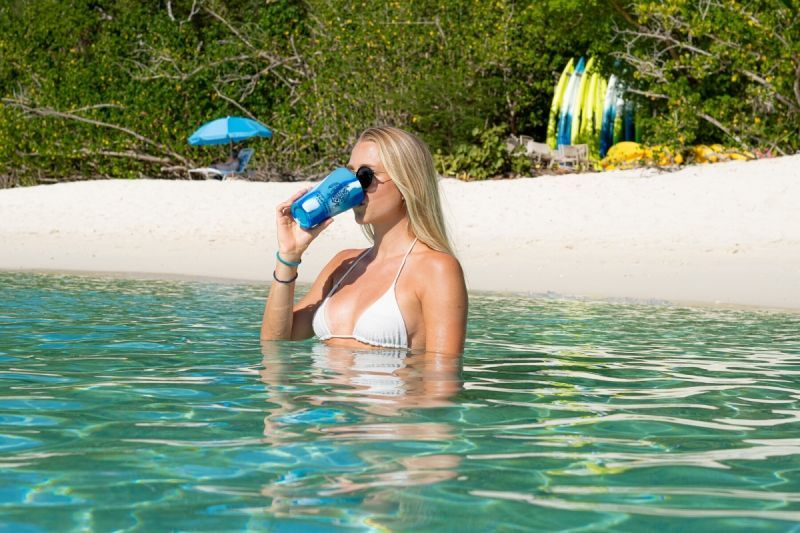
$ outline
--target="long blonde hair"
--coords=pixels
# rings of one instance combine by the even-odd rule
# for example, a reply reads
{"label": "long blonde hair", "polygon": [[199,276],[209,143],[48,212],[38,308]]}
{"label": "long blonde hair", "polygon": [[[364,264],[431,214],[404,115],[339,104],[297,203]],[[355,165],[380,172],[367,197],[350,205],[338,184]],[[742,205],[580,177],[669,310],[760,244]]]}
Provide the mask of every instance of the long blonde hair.
{"label": "long blonde hair", "polygon": [[[431,248],[451,255],[455,255],[446,230],[439,193],[438,178],[430,151],[425,143],[409,132],[389,126],[370,127],[360,135],[358,142],[372,142],[377,145],[380,157],[389,176],[394,182],[404,199],[412,231],[417,238]],[[374,231],[371,225],[364,225],[362,228],[370,242],[374,242]]]}

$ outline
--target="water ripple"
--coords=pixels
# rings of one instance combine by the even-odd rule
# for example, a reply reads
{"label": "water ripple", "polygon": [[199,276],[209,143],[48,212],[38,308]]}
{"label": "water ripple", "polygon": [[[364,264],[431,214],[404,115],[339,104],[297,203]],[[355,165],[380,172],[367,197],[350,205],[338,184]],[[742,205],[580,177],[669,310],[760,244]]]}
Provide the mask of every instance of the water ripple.
{"label": "water ripple", "polygon": [[646,515],[667,517],[706,518],[760,518],[795,522],[800,521],[800,511],[761,510],[751,509],[742,510],[734,509],[701,509],[647,506],[638,503],[634,505],[577,502],[551,497],[545,497],[523,493],[476,490],[470,492],[477,497],[524,502],[533,505],[571,511],[583,511],[617,513],[622,513],[634,515]]}
{"label": "water ripple", "polygon": [[541,531],[592,530],[787,530],[800,516],[800,314],[601,302],[490,294],[470,295],[469,336],[463,361],[399,352],[336,350],[313,341],[258,343],[258,328],[266,291],[264,286],[0,273],[0,431],[0,504],[6,526],[21,530],[231,530],[332,529],[421,531],[496,530],[499,516],[507,530],[529,530],[533,521]]}

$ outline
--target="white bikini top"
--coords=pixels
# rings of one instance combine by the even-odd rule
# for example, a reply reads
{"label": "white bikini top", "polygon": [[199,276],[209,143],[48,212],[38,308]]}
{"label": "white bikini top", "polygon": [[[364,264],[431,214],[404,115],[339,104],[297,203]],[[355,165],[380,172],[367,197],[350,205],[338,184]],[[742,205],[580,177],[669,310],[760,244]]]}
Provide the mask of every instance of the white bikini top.
{"label": "white bikini top", "polygon": [[351,338],[363,343],[381,347],[394,348],[408,348],[408,339],[405,323],[395,295],[396,284],[407,258],[418,240],[414,239],[404,258],[389,289],[364,311],[357,320],[351,335],[336,335],[331,332],[325,315],[328,302],[332,296],[353,269],[369,250],[365,250],[350,267],[341,279],[336,283],[315,312],[312,323],[313,330],[319,339],[323,341],[333,338]]}

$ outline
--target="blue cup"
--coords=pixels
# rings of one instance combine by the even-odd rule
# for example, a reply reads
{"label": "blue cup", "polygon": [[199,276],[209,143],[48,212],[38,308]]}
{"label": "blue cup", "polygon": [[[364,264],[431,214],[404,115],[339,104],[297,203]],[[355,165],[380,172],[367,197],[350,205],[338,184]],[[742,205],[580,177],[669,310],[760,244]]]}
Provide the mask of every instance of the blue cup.
{"label": "blue cup", "polygon": [[336,169],[322,181],[292,204],[291,213],[293,217],[303,229],[307,230],[315,227],[324,221],[338,214],[361,204],[364,200],[364,190],[357,176],[347,168],[341,167]]}

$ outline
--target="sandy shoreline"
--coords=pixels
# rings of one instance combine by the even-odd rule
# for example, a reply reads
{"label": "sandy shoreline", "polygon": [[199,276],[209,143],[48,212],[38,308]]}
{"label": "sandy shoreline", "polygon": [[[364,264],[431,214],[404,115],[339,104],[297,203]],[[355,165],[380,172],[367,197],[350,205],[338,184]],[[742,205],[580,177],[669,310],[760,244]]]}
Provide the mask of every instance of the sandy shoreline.
{"label": "sandy shoreline", "polygon": [[[447,179],[441,181],[446,214],[470,290],[507,291],[576,296],[800,309],[800,155],[774,159],[691,167],[669,174],[638,170],[468,183]],[[275,239],[273,207],[303,184],[201,181],[114,180],[70,183],[0,191],[0,269],[132,273],[262,281],[269,281],[274,262]],[[347,212],[321,235],[304,257],[299,280],[310,282],[324,264],[338,249],[369,245]]]}

